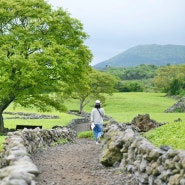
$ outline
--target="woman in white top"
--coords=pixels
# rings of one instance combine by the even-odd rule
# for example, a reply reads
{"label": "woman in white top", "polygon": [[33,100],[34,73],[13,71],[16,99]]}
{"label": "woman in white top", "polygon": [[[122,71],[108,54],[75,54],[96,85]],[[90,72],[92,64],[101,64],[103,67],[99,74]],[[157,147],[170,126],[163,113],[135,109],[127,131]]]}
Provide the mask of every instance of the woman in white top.
{"label": "woman in white top", "polygon": [[101,102],[98,100],[96,100],[95,103],[95,105],[91,112],[91,123],[92,121],[95,125],[95,127],[93,129],[94,138],[96,142],[96,144],[99,144],[100,142],[100,137],[102,136],[103,132],[103,117],[105,114],[105,112],[103,108],[101,108]]}

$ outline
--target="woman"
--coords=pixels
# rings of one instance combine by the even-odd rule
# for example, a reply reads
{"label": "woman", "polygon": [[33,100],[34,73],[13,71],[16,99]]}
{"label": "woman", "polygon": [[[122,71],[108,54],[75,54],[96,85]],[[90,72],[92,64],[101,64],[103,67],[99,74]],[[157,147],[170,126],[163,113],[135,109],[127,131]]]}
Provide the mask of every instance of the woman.
{"label": "woman", "polygon": [[100,142],[100,137],[102,136],[103,132],[103,117],[105,114],[105,112],[103,108],[101,108],[101,102],[98,100],[96,100],[95,103],[95,105],[91,112],[91,122],[94,123],[95,126],[94,126],[93,130],[94,138],[96,142],[96,144],[99,144]]}

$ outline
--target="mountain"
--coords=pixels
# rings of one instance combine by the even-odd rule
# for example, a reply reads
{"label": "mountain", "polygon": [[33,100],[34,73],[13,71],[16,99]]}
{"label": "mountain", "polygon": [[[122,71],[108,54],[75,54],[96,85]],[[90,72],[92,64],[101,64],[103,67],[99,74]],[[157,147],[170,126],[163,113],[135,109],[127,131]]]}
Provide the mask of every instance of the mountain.
{"label": "mountain", "polygon": [[96,69],[103,69],[107,66],[114,67],[133,67],[137,66],[141,64],[153,64],[159,66],[164,66],[168,64],[180,64],[185,63],[185,46],[183,45],[159,45],[153,44],[151,45],[141,45],[133,47],[109,59],[105,61],[99,63],[93,66]]}

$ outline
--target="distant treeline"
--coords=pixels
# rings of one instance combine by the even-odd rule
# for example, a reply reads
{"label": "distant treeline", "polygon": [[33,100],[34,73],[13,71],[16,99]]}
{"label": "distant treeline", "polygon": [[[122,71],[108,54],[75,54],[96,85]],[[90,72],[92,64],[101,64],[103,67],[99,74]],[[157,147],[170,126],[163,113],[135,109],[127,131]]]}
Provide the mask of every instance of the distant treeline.
{"label": "distant treeline", "polygon": [[143,92],[141,91],[150,92],[164,92],[170,95],[178,95],[182,96],[185,95],[185,65],[169,65],[161,67],[151,64],[153,65],[140,64],[142,65],[140,65],[136,67],[113,67],[115,68],[108,67],[103,71],[119,78],[119,81],[116,87],[117,90],[121,92]]}
{"label": "distant treeline", "polygon": [[109,67],[105,69],[106,72],[110,74],[118,77],[122,80],[140,80],[144,79],[153,78],[155,75],[155,71],[159,68],[155,65],[148,65],[142,64],[136,67],[130,67],[118,68],[113,68]]}

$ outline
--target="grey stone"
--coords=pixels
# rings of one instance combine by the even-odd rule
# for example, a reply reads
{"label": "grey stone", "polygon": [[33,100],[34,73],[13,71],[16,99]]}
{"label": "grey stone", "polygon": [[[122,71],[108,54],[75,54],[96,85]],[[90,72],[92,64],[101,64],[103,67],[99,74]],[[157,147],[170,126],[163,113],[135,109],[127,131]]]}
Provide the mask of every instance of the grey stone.
{"label": "grey stone", "polygon": [[29,155],[36,150],[41,147],[48,146],[53,142],[54,142],[61,138],[64,138],[72,142],[76,139],[76,132],[68,128],[64,127],[62,128],[58,128],[50,130],[46,130],[37,128],[33,130],[28,129],[24,129],[21,131],[17,131],[10,133],[8,133],[6,141],[4,143],[4,150],[2,154],[0,159],[1,163],[0,176],[0,184],[3,185],[34,185],[37,183],[33,180],[39,173],[38,169],[33,163]]}

